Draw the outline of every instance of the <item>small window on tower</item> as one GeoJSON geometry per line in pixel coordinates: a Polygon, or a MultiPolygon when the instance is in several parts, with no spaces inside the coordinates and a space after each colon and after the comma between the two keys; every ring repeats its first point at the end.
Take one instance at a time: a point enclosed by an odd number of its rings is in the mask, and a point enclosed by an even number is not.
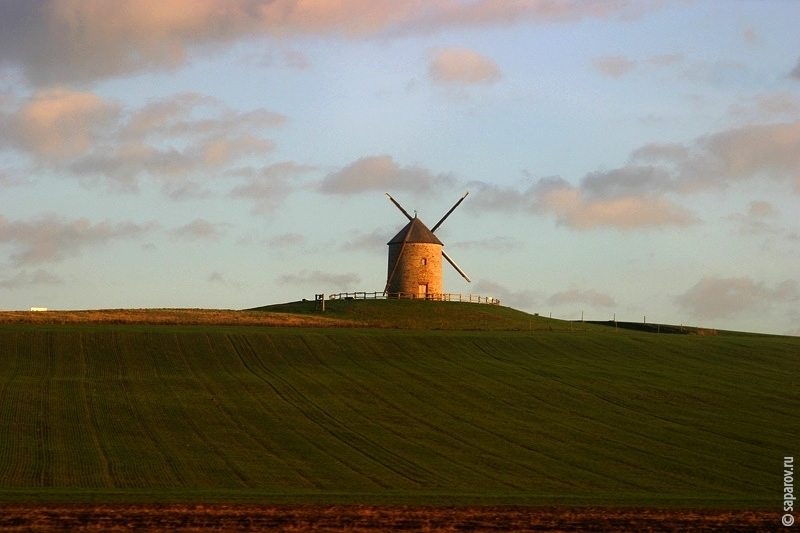
{"type": "Polygon", "coordinates": [[[422,266],[427,265],[427,258],[423,258],[422,261],[422,266]]]}

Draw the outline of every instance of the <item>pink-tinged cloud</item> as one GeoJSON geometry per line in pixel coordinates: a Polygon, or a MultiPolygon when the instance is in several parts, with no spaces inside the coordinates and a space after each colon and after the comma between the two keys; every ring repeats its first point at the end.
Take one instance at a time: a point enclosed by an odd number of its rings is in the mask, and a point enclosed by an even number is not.
{"type": "Polygon", "coordinates": [[[633,177],[637,173],[622,172],[598,173],[588,175],[579,186],[574,186],[559,178],[544,178],[524,190],[492,185],[472,184],[482,189],[469,208],[478,211],[497,211],[508,212],[519,211],[555,217],[557,224],[581,231],[609,228],[620,230],[653,229],[668,227],[681,227],[700,223],[695,214],[670,200],[661,194],[660,186],[651,182],[655,174],[644,169],[640,176],[642,183],[633,177]]]}
{"type": "Polygon", "coordinates": [[[0,3],[0,61],[19,65],[30,79],[37,83],[97,79],[154,68],[173,69],[182,66],[194,49],[230,44],[243,39],[300,35],[337,36],[349,38],[386,37],[435,32],[448,28],[497,26],[559,22],[615,16],[634,16],[658,4],[641,0],[584,1],[578,0],[475,0],[418,0],[396,1],[374,0],[112,0],[5,0],[0,3]]]}
{"type": "Polygon", "coordinates": [[[404,167],[397,164],[390,155],[380,155],[360,158],[349,165],[336,172],[329,173],[320,183],[319,190],[326,194],[355,194],[370,191],[404,190],[419,193],[423,193],[431,191],[437,183],[452,183],[452,177],[443,174],[435,175],[427,169],[417,166],[408,166],[404,167]]]}
{"type": "Polygon", "coordinates": [[[700,153],[681,164],[682,175],[680,179],[688,184],[713,184],[734,180],[744,180],[759,177],[766,177],[777,180],[792,180],[797,191],[800,192],[800,122],[759,125],[751,125],[725,131],[698,140],[697,147],[700,153]]]}
{"type": "Polygon", "coordinates": [[[450,84],[468,84],[491,83],[498,81],[501,76],[500,70],[496,63],[489,58],[482,56],[476,52],[466,48],[451,47],[435,50],[429,68],[429,76],[435,83],[450,84]]]}
{"type": "Polygon", "coordinates": [[[727,278],[705,277],[683,294],[675,298],[677,303],[695,317],[708,319],[727,318],[739,315],[761,313],[775,305],[800,300],[800,286],[793,280],[785,280],[772,289],[747,277],[735,278],[727,278]]]}
{"type": "Polygon", "coordinates": [[[763,201],[751,201],[749,205],[748,215],[755,218],[761,218],[773,215],[775,214],[775,210],[769,202],[763,201]]]}
{"type": "Polygon", "coordinates": [[[124,140],[138,140],[146,138],[154,140],[169,139],[176,137],[203,138],[216,137],[225,133],[255,132],[283,126],[288,122],[285,116],[260,108],[246,112],[242,112],[229,108],[214,98],[206,95],[188,92],[176,94],[166,98],[151,101],[141,108],[130,113],[128,120],[120,125],[120,138],[124,140]]]}
{"type": "Polygon", "coordinates": [[[151,178],[172,198],[198,197],[206,193],[202,184],[187,177],[191,174],[196,180],[204,175],[215,175],[246,157],[267,153],[274,149],[275,142],[263,137],[265,130],[280,127],[287,122],[285,116],[262,109],[243,112],[229,108],[213,98],[195,93],[185,93],[153,101],[138,109],[126,110],[117,102],[107,101],[92,93],[61,90],[39,91],[27,101],[14,101],[15,106],[6,115],[0,114],[0,149],[14,150],[33,156],[43,165],[58,165],[89,186],[100,182],[113,190],[136,191],[142,178],[151,178]]]}
{"type": "Polygon", "coordinates": [[[48,215],[29,221],[11,221],[0,215],[0,243],[9,243],[16,251],[10,255],[12,262],[15,266],[32,265],[59,261],[69,257],[78,256],[87,247],[106,245],[116,240],[137,238],[153,230],[158,226],[154,223],[138,224],[131,222],[112,223],[108,222],[92,223],[84,218],[68,220],[52,215],[48,215]]]}
{"type": "Polygon", "coordinates": [[[62,90],[50,90],[37,92],[32,98],[4,120],[2,135],[11,145],[40,157],[51,159],[61,159],[80,155],[89,151],[96,142],[113,127],[118,119],[120,108],[117,104],[110,103],[91,93],[62,90]]]}
{"type": "Polygon", "coordinates": [[[769,117],[795,115],[800,109],[800,98],[795,94],[784,91],[777,93],[758,95],[755,98],[758,113],[769,117]]]}
{"type": "MultiPolygon", "coordinates": [[[[796,193],[800,193],[800,121],[786,123],[756,124],[725,130],[699,138],[691,143],[648,144],[633,150],[628,165],[607,171],[588,173],[576,186],[560,178],[543,178],[526,188],[506,187],[483,183],[473,183],[481,192],[470,204],[470,209],[481,211],[520,211],[554,216],[558,224],[578,230],[605,228],[626,229],[688,226],[700,222],[696,215],[675,201],[679,198],[707,189],[723,189],[737,182],[767,180],[788,184],[796,193]]],[[[748,217],[751,221],[757,213],[749,213],[748,217]]]]}
{"type": "Polygon", "coordinates": [[[246,178],[246,182],[233,188],[227,196],[234,198],[248,200],[253,202],[252,213],[257,214],[263,214],[273,211],[279,207],[287,196],[293,191],[295,187],[292,181],[309,172],[313,171],[316,167],[299,164],[290,160],[270,165],[260,169],[247,169],[239,173],[246,178]]]}
{"type": "Polygon", "coordinates": [[[642,194],[604,198],[587,195],[585,189],[574,187],[564,183],[557,186],[544,187],[539,193],[536,201],[540,209],[555,216],[557,223],[578,230],[588,230],[606,227],[625,230],[640,228],[655,228],[669,226],[686,226],[700,222],[694,214],[662,196],[642,194]]]}
{"type": "Polygon", "coordinates": [[[778,229],[770,224],[771,219],[775,217],[777,213],[770,203],[763,201],[750,201],[748,212],[744,214],[740,213],[735,213],[726,217],[739,225],[739,233],[746,235],[753,234],[775,234],[780,233],[778,229]]]}
{"type": "Polygon", "coordinates": [[[753,28],[747,28],[743,33],[743,37],[746,42],[751,45],[757,45],[762,43],[762,39],[758,34],[753,28]]]}
{"type": "Polygon", "coordinates": [[[646,145],[631,153],[632,163],[655,163],[661,165],[669,177],[664,188],[681,194],[712,188],[724,188],[737,181],[757,180],[762,178],[791,183],[796,192],[800,192],[800,121],[783,123],[755,124],[725,130],[702,137],[689,144],[646,145]]]}
{"type": "Polygon", "coordinates": [[[603,56],[592,59],[592,64],[595,69],[602,74],[609,77],[618,78],[633,70],[636,66],[636,61],[624,56],[603,56]]]}
{"type": "Polygon", "coordinates": [[[229,224],[215,224],[203,219],[198,218],[169,232],[172,237],[177,240],[215,240],[221,237],[224,233],[224,229],[229,224]]]}
{"type": "Polygon", "coordinates": [[[221,167],[239,158],[250,155],[262,155],[272,151],[275,147],[275,142],[255,135],[245,133],[234,137],[227,136],[223,137],[211,138],[203,142],[198,146],[202,163],[207,167],[221,167]]]}
{"type": "Polygon", "coordinates": [[[637,163],[671,163],[688,159],[690,154],[690,149],[682,143],[649,143],[632,151],[629,157],[632,162],[637,163]]]}

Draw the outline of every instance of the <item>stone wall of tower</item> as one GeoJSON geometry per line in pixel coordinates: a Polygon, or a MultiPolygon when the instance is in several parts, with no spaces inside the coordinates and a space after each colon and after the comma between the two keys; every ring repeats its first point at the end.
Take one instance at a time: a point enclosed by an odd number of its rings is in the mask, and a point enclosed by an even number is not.
{"type": "Polygon", "coordinates": [[[388,267],[387,280],[392,277],[387,290],[387,294],[419,295],[420,285],[427,285],[427,294],[443,294],[442,273],[442,246],[438,244],[424,243],[395,243],[389,245],[388,267]],[[395,267],[399,256],[399,264],[395,267]]]}

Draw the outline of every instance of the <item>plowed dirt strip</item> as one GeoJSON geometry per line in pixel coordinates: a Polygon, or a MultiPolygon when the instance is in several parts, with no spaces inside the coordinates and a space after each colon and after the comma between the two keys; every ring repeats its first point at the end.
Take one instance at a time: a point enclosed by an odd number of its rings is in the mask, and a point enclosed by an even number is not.
{"type": "Polygon", "coordinates": [[[688,532],[692,531],[759,532],[777,531],[780,527],[780,518],[776,513],[767,511],[589,508],[497,507],[445,507],[335,506],[200,505],[192,506],[170,505],[133,505],[0,505],[0,530],[7,532],[96,531],[202,532],[238,531],[349,532],[408,531],[449,531],[493,532],[502,531],[572,532],[579,531],[608,532],[688,532]]]}

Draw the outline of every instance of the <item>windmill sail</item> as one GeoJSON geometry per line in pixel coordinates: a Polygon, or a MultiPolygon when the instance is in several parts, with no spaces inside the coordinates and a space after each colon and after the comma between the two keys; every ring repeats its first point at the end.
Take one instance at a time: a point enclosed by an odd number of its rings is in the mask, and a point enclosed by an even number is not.
{"type": "Polygon", "coordinates": [[[435,232],[441,225],[469,194],[468,190],[456,203],[434,226],[431,230],[431,232],[435,232]]]}
{"type": "Polygon", "coordinates": [[[389,247],[389,257],[387,282],[383,292],[388,296],[401,297],[408,294],[413,298],[423,297],[427,299],[434,295],[434,299],[443,295],[442,276],[442,258],[448,261],[455,270],[467,281],[472,282],[467,275],[443,249],[443,243],[433,234],[463,201],[469,193],[465,192],[461,197],[445,214],[430,231],[416,215],[412,216],[388,193],[384,194],[410,222],[392,239],[387,243],[389,247]]]}
{"type": "Polygon", "coordinates": [[[412,220],[412,218],[410,214],[387,192],[385,194],[392,203],[410,220],[412,220]]]}
{"type": "Polygon", "coordinates": [[[442,251],[442,255],[455,269],[465,280],[471,283],[471,279],[467,275],[454,261],[443,249],[442,251]]]}

